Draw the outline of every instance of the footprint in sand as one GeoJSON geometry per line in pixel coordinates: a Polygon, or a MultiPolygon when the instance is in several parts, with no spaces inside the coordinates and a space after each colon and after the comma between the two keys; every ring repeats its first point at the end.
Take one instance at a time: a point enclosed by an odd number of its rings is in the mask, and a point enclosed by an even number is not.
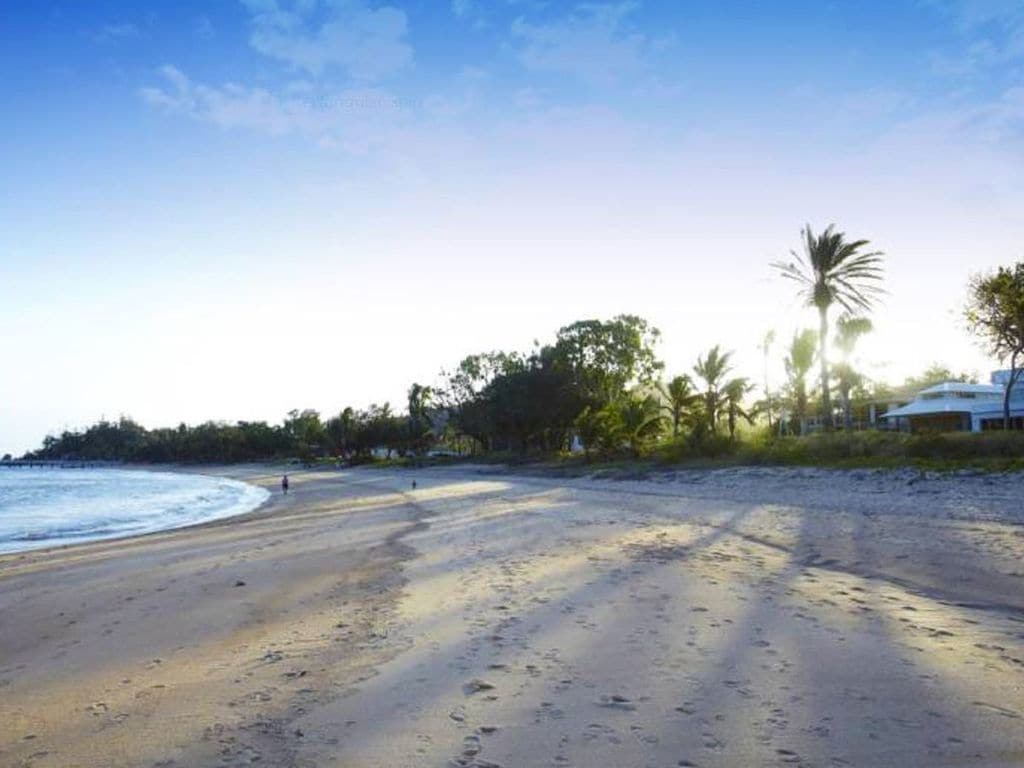
{"type": "Polygon", "coordinates": [[[1011,709],[979,701],[972,701],[973,705],[996,713],[1012,719],[1020,719],[1022,715],[1011,709]]]}
{"type": "Polygon", "coordinates": [[[467,683],[462,687],[466,695],[470,695],[486,691],[492,690],[496,687],[491,683],[482,679],[476,678],[467,683]]]}
{"type": "Polygon", "coordinates": [[[597,702],[599,706],[626,711],[634,711],[636,708],[629,698],[618,694],[602,695],[597,702]]]}
{"type": "Polygon", "coordinates": [[[96,702],[86,707],[86,711],[96,717],[101,716],[107,713],[108,707],[105,702],[96,702]]]}
{"type": "Polygon", "coordinates": [[[710,732],[706,732],[702,734],[702,743],[705,749],[717,752],[724,750],[725,746],[725,742],[720,739],[710,732]]]}
{"type": "Polygon", "coordinates": [[[462,753],[464,757],[475,757],[481,751],[481,747],[479,737],[474,735],[475,736],[468,736],[463,739],[463,749],[462,753]]]}

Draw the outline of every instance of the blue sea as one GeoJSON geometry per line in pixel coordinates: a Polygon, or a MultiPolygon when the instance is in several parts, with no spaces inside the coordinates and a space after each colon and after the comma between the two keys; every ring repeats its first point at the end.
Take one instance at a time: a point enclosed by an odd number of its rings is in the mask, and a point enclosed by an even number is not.
{"type": "Polygon", "coordinates": [[[235,480],[195,474],[108,469],[0,468],[0,553],[131,535],[175,528],[244,513],[258,507],[269,495],[267,491],[235,480]]]}

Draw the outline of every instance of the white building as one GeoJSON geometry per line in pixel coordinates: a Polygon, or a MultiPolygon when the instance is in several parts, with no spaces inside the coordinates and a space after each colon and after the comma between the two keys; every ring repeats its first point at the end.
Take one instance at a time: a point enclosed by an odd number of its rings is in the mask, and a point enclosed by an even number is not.
{"type": "MultiPolygon", "coordinates": [[[[972,384],[961,382],[945,382],[922,390],[915,399],[903,406],[890,410],[882,416],[902,431],[918,432],[923,431],[980,431],[1003,428],[1003,400],[1006,384],[1009,380],[1010,371],[996,371],[991,374],[991,384],[972,384]]],[[[1011,429],[1024,429],[1024,375],[1022,375],[1011,393],[1010,405],[1011,429]]]]}

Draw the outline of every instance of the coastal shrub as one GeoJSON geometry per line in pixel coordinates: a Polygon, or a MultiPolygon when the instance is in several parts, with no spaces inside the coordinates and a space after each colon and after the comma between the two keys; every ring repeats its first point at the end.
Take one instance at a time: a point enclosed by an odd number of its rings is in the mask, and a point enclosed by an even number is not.
{"type": "Polygon", "coordinates": [[[714,459],[729,457],[735,455],[740,444],[739,440],[724,434],[712,434],[708,433],[691,442],[691,449],[696,455],[707,458],[714,459]]]}
{"type": "Polygon", "coordinates": [[[1000,467],[1024,461],[1024,433],[989,432],[985,433],[935,433],[913,434],[882,431],[821,433],[800,437],[758,437],[742,444],[734,455],[739,463],[754,464],[813,465],[818,464],[859,465],[863,464],[889,466],[904,464],[981,464],[997,461],[1000,467]]]}
{"type": "Polygon", "coordinates": [[[731,438],[727,435],[707,433],[698,437],[692,436],[682,436],[667,441],[661,444],[647,454],[651,458],[661,463],[671,464],[684,463],[703,463],[709,461],[719,461],[734,457],[743,444],[738,438],[731,438]]]}
{"type": "Polygon", "coordinates": [[[906,455],[911,458],[966,461],[981,459],[1024,459],[1024,433],[1014,432],[993,431],[980,433],[935,433],[910,436],[906,449],[906,455]]]}
{"type": "Polygon", "coordinates": [[[893,460],[905,457],[908,436],[897,433],[866,431],[862,432],[819,433],[801,437],[780,437],[767,441],[762,446],[752,446],[749,458],[753,463],[807,464],[830,463],[856,463],[875,460],[893,460]]]}
{"type": "MultiPolygon", "coordinates": [[[[860,466],[887,467],[913,466],[943,470],[966,468],[997,470],[1024,469],[1024,432],[950,433],[911,434],[887,431],[877,431],[818,433],[806,436],[776,436],[764,429],[754,429],[743,434],[742,438],[731,439],[724,435],[683,436],[663,442],[648,453],[646,457],[661,465],[701,467],[736,465],[860,466]]],[[[624,455],[606,455],[599,458],[604,463],[618,459],[627,464],[630,460],[624,455]]],[[[566,463],[583,462],[583,457],[575,457],[566,463]]]]}

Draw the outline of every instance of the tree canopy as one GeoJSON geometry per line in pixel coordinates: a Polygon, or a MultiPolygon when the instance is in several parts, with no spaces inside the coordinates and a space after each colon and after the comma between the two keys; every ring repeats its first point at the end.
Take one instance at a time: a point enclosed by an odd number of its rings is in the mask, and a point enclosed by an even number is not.
{"type": "Polygon", "coordinates": [[[827,347],[829,325],[828,312],[836,303],[851,315],[868,313],[882,292],[882,252],[867,250],[868,240],[847,241],[844,233],[836,231],[833,224],[816,236],[808,223],[802,231],[804,254],[791,251],[792,261],[773,263],[782,277],[797,283],[799,295],[807,305],[816,308],[819,314],[818,354],[822,405],[822,419],[826,428],[831,428],[833,415],[831,409],[827,347]]]}
{"type": "Polygon", "coordinates": [[[1024,262],[1019,262],[1011,267],[1001,267],[992,273],[974,276],[969,285],[969,296],[965,312],[968,327],[981,341],[990,353],[999,360],[1008,362],[1010,366],[1010,378],[1004,394],[1004,428],[1010,428],[1010,409],[1009,404],[1011,389],[1018,380],[1024,360],[1024,262]]]}

